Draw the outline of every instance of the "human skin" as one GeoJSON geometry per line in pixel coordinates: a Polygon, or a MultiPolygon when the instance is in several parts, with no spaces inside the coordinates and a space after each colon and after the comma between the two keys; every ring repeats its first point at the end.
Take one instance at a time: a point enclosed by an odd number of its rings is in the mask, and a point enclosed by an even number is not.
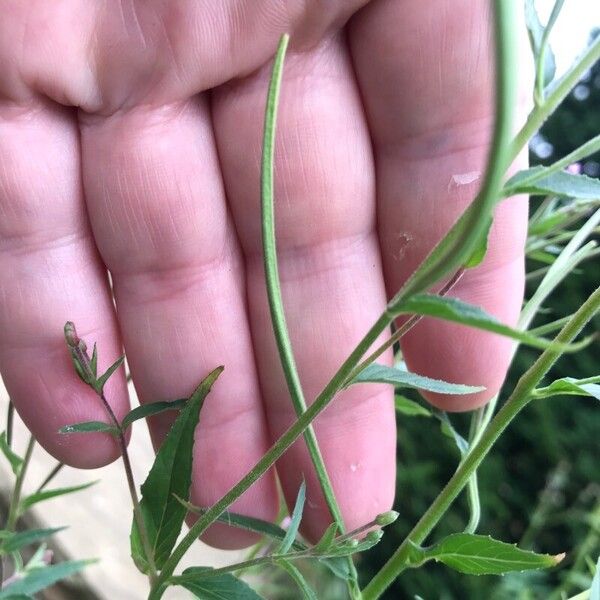
{"type": "MultiPolygon", "coordinates": [[[[192,502],[205,507],[219,498],[254,465],[294,418],[271,330],[261,260],[259,173],[263,113],[271,59],[281,33],[291,33],[291,49],[285,65],[275,159],[277,237],[282,288],[290,333],[305,394],[310,403],[383,310],[386,303],[474,197],[484,168],[493,117],[491,4],[466,0],[174,0],[170,1],[2,0],[0,16],[0,371],[17,410],[42,445],[57,458],[75,467],[94,468],[116,459],[119,450],[108,434],[59,435],[61,425],[106,418],[97,397],[76,377],[61,333],[66,320],[73,320],[87,343],[98,342],[100,371],[125,350],[141,403],[185,397],[214,366],[226,366],[202,410],[195,448],[192,502]],[[116,310],[107,274],[111,274],[116,310]]],[[[395,488],[396,438],[392,388],[379,385],[357,385],[340,394],[314,425],[347,527],[357,527],[392,506],[395,488]]],[[[486,386],[485,392],[462,397],[427,395],[429,401],[447,410],[468,410],[483,404],[501,387],[510,357],[512,344],[496,335],[425,319],[401,343],[407,364],[414,372],[453,382],[486,386]]],[[[519,197],[498,207],[485,262],[465,274],[450,294],[480,306],[507,323],[515,324],[522,298],[527,206],[519,197]]],[[[292,504],[303,476],[307,481],[308,497],[303,524],[305,535],[315,539],[331,520],[303,442],[296,443],[277,464],[287,502],[292,504]]],[[[272,520],[279,508],[273,471],[244,493],[231,510],[272,520]]],[[[122,370],[106,386],[107,398],[119,418],[129,410],[127,388],[122,370]]],[[[238,548],[252,541],[248,534],[217,526],[206,533],[209,544],[238,548]]],[[[150,423],[154,444],[159,444],[171,421],[159,416],[150,423]]]]}

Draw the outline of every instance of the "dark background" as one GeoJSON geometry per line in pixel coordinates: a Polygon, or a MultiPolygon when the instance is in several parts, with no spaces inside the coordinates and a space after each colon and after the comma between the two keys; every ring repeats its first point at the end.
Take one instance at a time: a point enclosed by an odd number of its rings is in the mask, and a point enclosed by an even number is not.
{"type": "MultiPolygon", "coordinates": [[[[430,563],[418,570],[406,571],[384,597],[399,600],[420,596],[425,600],[468,599],[513,600],[546,599],[567,577],[583,544],[576,575],[570,575],[569,597],[584,588],[587,569],[584,556],[589,555],[595,563],[600,549],[600,410],[596,399],[570,396],[552,398],[531,403],[503,435],[479,470],[482,517],[478,532],[542,552],[555,553],[567,552],[567,557],[558,569],[497,577],[476,577],[459,574],[441,565],[430,563]]],[[[398,464],[396,509],[400,514],[398,521],[385,535],[381,543],[362,558],[360,568],[362,582],[368,581],[392,553],[451,476],[457,464],[458,454],[451,440],[441,435],[435,419],[398,415],[398,464]]],[[[567,154],[600,132],[600,66],[598,62],[531,143],[531,164],[548,164],[567,154]]],[[[535,324],[551,321],[575,311],[600,282],[600,261],[592,259],[566,280],[546,304],[547,312],[536,319],[535,324]]],[[[599,348],[597,342],[582,352],[564,356],[550,374],[548,381],[562,376],[587,377],[599,374],[599,348]]],[[[462,495],[428,540],[433,541],[447,534],[462,531],[469,516],[466,503],[462,495]]],[[[523,348],[515,358],[505,389],[509,391],[539,353],[523,348]]],[[[598,178],[600,171],[600,153],[584,161],[582,168],[587,175],[598,178]]],[[[452,417],[465,435],[468,430],[468,415],[452,417]]],[[[528,265],[528,272],[542,265],[533,262],[528,265]]],[[[532,209],[540,203],[532,199],[532,209]]]]}

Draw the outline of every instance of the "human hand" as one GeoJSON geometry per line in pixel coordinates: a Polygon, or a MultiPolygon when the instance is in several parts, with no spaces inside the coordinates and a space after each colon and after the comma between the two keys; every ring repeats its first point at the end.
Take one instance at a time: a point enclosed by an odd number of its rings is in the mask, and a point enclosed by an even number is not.
{"type": "MultiPolygon", "coordinates": [[[[202,410],[195,455],[192,502],[210,505],[242,477],[295,418],[274,345],[265,293],[260,250],[259,169],[263,112],[271,58],[281,32],[291,32],[292,50],[286,62],[279,115],[276,164],[276,208],[280,272],[289,327],[306,396],[313,399],[401,285],[474,197],[484,163],[493,115],[488,3],[361,0],[327,2],[256,0],[91,3],[86,0],[55,2],[6,0],[0,20],[0,218],[0,368],[10,396],[37,439],[61,461],[83,468],[97,467],[117,458],[118,449],[108,435],[60,436],[61,425],[104,418],[102,407],[75,375],[61,334],[65,321],[74,320],[84,340],[97,341],[104,368],[125,349],[140,401],[145,402],[186,397],[208,371],[221,363],[226,367],[202,410]],[[111,272],[116,312],[106,270],[111,272]]],[[[359,526],[390,507],[394,496],[396,436],[391,388],[356,386],[342,393],[314,426],[348,527],[359,526]]],[[[463,397],[428,396],[436,405],[458,410],[473,408],[491,397],[504,379],[512,344],[496,336],[437,321],[423,321],[402,340],[410,370],[448,381],[486,386],[486,393],[463,397]]],[[[499,207],[486,262],[464,276],[451,293],[510,323],[515,323],[522,297],[526,204],[517,199],[499,207]]],[[[302,442],[296,444],[277,464],[287,501],[292,503],[303,475],[308,485],[304,532],[314,539],[331,520],[302,442]]],[[[278,507],[273,473],[257,482],[231,509],[272,520],[278,507]]],[[[121,372],[107,384],[107,397],[119,417],[128,411],[127,385],[121,372]]],[[[247,544],[245,533],[212,528],[206,539],[225,548],[247,544]]],[[[159,444],[171,421],[161,418],[152,420],[152,439],[159,444]]]]}

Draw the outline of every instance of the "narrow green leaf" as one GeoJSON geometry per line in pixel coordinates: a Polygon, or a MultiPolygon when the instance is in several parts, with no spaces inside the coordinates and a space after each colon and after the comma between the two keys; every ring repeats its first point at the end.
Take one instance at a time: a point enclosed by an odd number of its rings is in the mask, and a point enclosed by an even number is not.
{"type": "Polygon", "coordinates": [[[86,489],[97,483],[97,481],[93,481],[87,483],[75,486],[45,490],[34,493],[26,497],[21,501],[20,508],[21,514],[35,504],[60,496],[69,494],[86,489]]]}
{"type": "Polygon", "coordinates": [[[112,435],[118,435],[118,430],[113,426],[107,423],[98,421],[89,421],[65,426],[59,429],[59,433],[64,434],[80,433],[97,432],[108,433],[112,435]]]}
{"type": "Polygon", "coordinates": [[[436,411],[435,416],[440,422],[440,428],[443,435],[444,435],[453,441],[460,452],[461,456],[467,452],[469,445],[466,439],[458,433],[446,413],[442,411],[436,411]]]}
{"type": "Polygon", "coordinates": [[[407,416],[416,416],[431,417],[434,415],[428,409],[420,404],[401,395],[397,394],[395,396],[395,407],[396,411],[407,416]]]}
{"type": "Polygon", "coordinates": [[[25,574],[22,578],[17,580],[0,590],[0,600],[10,600],[19,595],[23,596],[32,595],[80,571],[95,561],[85,560],[79,560],[75,561],[68,561],[42,568],[33,569],[25,574]]]}
{"type": "Polygon", "coordinates": [[[464,265],[465,270],[476,267],[483,261],[487,253],[489,235],[493,221],[493,220],[490,216],[487,221],[487,227],[482,230],[480,239],[477,244],[473,252],[464,265]]]}
{"type": "Polygon", "coordinates": [[[195,597],[204,600],[261,600],[262,597],[246,583],[233,575],[229,573],[224,573],[211,575],[211,569],[206,567],[191,567],[184,570],[181,576],[177,578],[177,584],[182,586],[195,595],[195,597]]]}
{"type": "Polygon", "coordinates": [[[0,555],[3,555],[15,552],[26,546],[46,538],[64,529],[64,527],[57,528],[35,529],[14,533],[11,533],[0,542],[0,555]]]}
{"type": "MultiPolygon", "coordinates": [[[[540,58],[540,51],[542,47],[542,43],[544,36],[544,27],[540,21],[535,6],[534,0],[526,0],[525,5],[525,19],[531,47],[536,65],[540,58]]],[[[543,79],[542,84],[544,87],[550,83],[554,77],[556,68],[553,54],[548,47],[544,54],[544,61],[542,66],[543,74],[543,79]]]]}
{"type": "Polygon", "coordinates": [[[126,429],[135,421],[153,416],[166,411],[176,410],[180,410],[184,407],[188,400],[189,399],[180,399],[173,401],[164,401],[156,402],[140,405],[129,412],[123,419],[121,425],[123,429],[126,429]]]}
{"type": "Polygon", "coordinates": [[[317,596],[297,567],[290,562],[282,559],[277,561],[277,564],[286,571],[296,584],[301,592],[305,600],[317,600],[317,596]]]}
{"type": "Polygon", "coordinates": [[[125,357],[121,356],[109,367],[103,375],[96,379],[94,386],[98,392],[102,392],[104,386],[108,380],[113,374],[123,363],[125,357]]]}
{"type": "MultiPolygon", "coordinates": [[[[286,530],[270,522],[228,511],[226,511],[218,517],[217,521],[224,524],[263,535],[275,540],[282,541],[286,534],[286,530]]],[[[319,558],[319,562],[323,564],[336,576],[347,581],[351,575],[347,562],[336,558],[319,558]]],[[[200,515],[206,511],[176,496],[174,497],[185,507],[187,511],[200,515]]],[[[292,544],[291,548],[296,551],[303,551],[307,550],[308,546],[296,540],[292,544]]]]}
{"type": "Polygon", "coordinates": [[[573,344],[557,344],[549,340],[537,337],[504,324],[478,306],[469,304],[455,298],[430,294],[418,294],[390,308],[396,314],[416,314],[449,321],[495,333],[508,337],[530,346],[541,349],[553,348],[565,352],[576,352],[589,343],[589,340],[573,344]]]}
{"type": "Polygon", "coordinates": [[[535,389],[532,395],[538,398],[544,398],[559,395],[576,395],[593,397],[600,400],[600,385],[595,380],[600,381],[600,377],[581,380],[567,377],[556,380],[546,387],[535,389]]]}
{"type": "Polygon", "coordinates": [[[563,171],[553,172],[547,175],[545,174],[549,168],[537,166],[530,169],[519,172],[508,180],[504,189],[504,196],[511,196],[519,194],[551,195],[574,198],[584,200],[600,200],[600,180],[583,175],[578,175],[563,171]]]}
{"type": "Polygon", "coordinates": [[[314,554],[324,554],[330,549],[333,544],[338,531],[338,527],[336,523],[331,523],[328,527],[323,534],[321,538],[318,542],[313,548],[314,554]]]}
{"type": "Polygon", "coordinates": [[[97,345],[98,344],[94,343],[92,356],[90,360],[90,368],[95,378],[96,376],[97,378],[97,359],[98,361],[97,345]]]}
{"type": "Polygon", "coordinates": [[[474,575],[499,575],[510,572],[555,567],[562,559],[564,555],[555,556],[531,552],[520,549],[515,545],[495,540],[488,536],[463,533],[458,533],[447,537],[437,544],[428,548],[423,548],[413,545],[410,558],[411,566],[416,567],[430,560],[434,560],[465,574],[474,575]]]}
{"type": "MultiPolygon", "coordinates": [[[[153,548],[155,565],[160,569],[169,556],[180,532],[186,515],[186,508],[177,500],[176,495],[183,499],[188,497],[191,481],[194,435],[202,405],[213,384],[224,369],[219,366],[205,378],[192,394],[178,416],[158,451],[147,478],[141,487],[142,495],[140,505],[150,542],[153,548]]],[[[134,519],[131,534],[131,552],[137,566],[144,572],[147,568],[147,560],[141,542],[136,524],[134,519]]]]}
{"type": "Polygon", "coordinates": [[[411,388],[430,391],[442,394],[469,394],[479,392],[486,388],[479,386],[470,386],[445,382],[412,373],[396,368],[373,363],[363,369],[351,383],[366,383],[371,382],[392,384],[397,388],[411,388]]]}
{"type": "Polygon", "coordinates": [[[23,462],[23,459],[12,450],[7,441],[6,433],[4,430],[0,435],[0,449],[10,464],[11,468],[16,477],[19,473],[23,462]]]}
{"type": "Polygon", "coordinates": [[[291,515],[290,524],[283,540],[276,552],[276,554],[285,554],[288,552],[296,538],[301,520],[305,502],[306,492],[306,485],[304,479],[300,486],[293,511],[291,515]]]}

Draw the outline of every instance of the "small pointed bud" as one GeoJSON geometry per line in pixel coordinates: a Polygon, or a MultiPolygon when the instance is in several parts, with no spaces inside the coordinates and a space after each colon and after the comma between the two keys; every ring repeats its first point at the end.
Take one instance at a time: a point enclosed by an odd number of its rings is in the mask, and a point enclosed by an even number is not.
{"type": "Polygon", "coordinates": [[[376,517],[375,522],[378,526],[383,527],[387,526],[393,523],[398,519],[399,513],[393,510],[391,510],[380,514],[376,517]]]}
{"type": "Polygon", "coordinates": [[[380,541],[383,535],[383,531],[381,530],[376,530],[368,533],[364,538],[366,542],[377,544],[380,541]]]}
{"type": "Polygon", "coordinates": [[[73,347],[77,347],[80,340],[77,334],[75,326],[73,322],[67,321],[64,327],[64,333],[66,341],[68,346],[73,347]]]}

